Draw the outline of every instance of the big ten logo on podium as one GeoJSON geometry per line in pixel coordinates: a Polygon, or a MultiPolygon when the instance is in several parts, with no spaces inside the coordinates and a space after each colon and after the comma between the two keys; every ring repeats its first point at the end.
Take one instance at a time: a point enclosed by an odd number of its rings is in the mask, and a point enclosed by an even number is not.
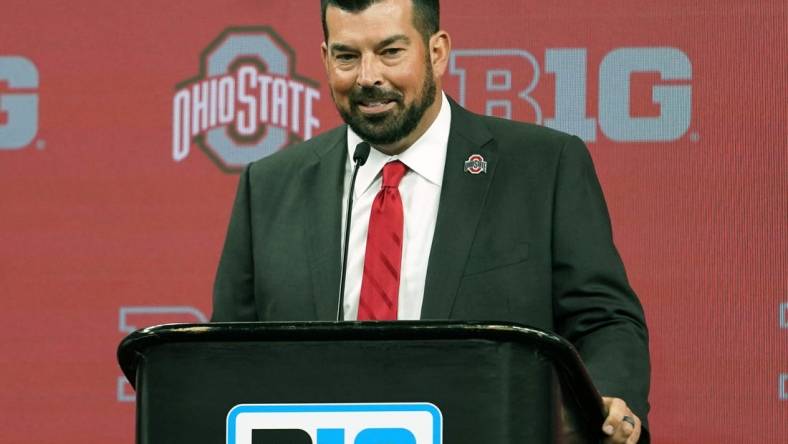
{"type": "MultiPolygon", "coordinates": [[[[665,142],[674,141],[687,134],[690,127],[692,106],[692,65],[687,55],[677,48],[665,47],[616,48],[603,57],[598,67],[598,85],[589,89],[589,79],[593,79],[587,49],[579,48],[547,49],[544,54],[544,67],[531,52],[520,49],[457,49],[452,52],[449,71],[458,83],[458,100],[460,104],[489,115],[541,124],[576,135],[588,143],[598,140],[598,129],[607,139],[617,142],[665,142]],[[544,74],[554,75],[555,92],[542,91],[544,74]],[[596,103],[590,103],[592,93],[596,94],[596,103]],[[552,110],[551,117],[547,117],[545,109],[552,110]],[[643,76],[651,83],[644,84],[643,76]],[[652,76],[659,76],[655,84],[652,76]],[[588,113],[596,112],[595,118],[588,113]]],[[[698,134],[690,133],[691,140],[697,140],[698,134]]]]}
{"type": "MultiPolygon", "coordinates": [[[[199,309],[189,306],[124,306],[119,308],[118,323],[118,331],[126,335],[142,328],[169,323],[208,323],[208,317],[199,309]]],[[[123,375],[116,377],[116,398],[118,402],[135,402],[135,397],[133,390],[123,375]]]]}
{"type": "Polygon", "coordinates": [[[428,403],[398,403],[394,404],[275,404],[240,405],[233,408],[227,415],[227,444],[438,444],[442,443],[442,414],[435,405],[428,403]]]}
{"type": "Polygon", "coordinates": [[[29,59],[19,56],[0,56],[0,150],[15,150],[25,148],[33,141],[38,131],[38,100],[39,74],[37,68],[29,59]]]}

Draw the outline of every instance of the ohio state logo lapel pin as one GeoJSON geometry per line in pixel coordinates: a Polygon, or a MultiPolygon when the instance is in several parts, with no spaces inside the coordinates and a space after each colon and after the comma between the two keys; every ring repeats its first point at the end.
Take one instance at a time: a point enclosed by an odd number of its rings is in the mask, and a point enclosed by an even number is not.
{"type": "Polygon", "coordinates": [[[487,163],[484,159],[480,154],[472,154],[464,163],[464,167],[465,171],[471,174],[476,175],[487,172],[487,163]]]}

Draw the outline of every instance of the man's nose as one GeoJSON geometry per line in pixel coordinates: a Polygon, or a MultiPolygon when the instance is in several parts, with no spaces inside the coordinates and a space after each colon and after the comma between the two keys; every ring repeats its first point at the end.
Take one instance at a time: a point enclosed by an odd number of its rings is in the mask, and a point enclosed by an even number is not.
{"type": "Polygon", "coordinates": [[[359,86],[363,87],[380,86],[383,82],[380,67],[375,57],[369,56],[364,56],[361,60],[359,71],[356,82],[359,86]]]}

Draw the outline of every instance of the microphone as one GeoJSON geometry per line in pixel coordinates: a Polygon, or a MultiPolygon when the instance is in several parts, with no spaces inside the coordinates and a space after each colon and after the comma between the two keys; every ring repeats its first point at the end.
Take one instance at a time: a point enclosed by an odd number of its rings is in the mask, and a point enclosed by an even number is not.
{"type": "Polygon", "coordinates": [[[359,168],[365,164],[369,156],[371,147],[367,142],[363,141],[356,146],[353,156],[355,167],[352,176],[348,197],[348,202],[345,220],[344,243],[343,248],[341,274],[336,317],[337,322],[343,320],[343,307],[346,273],[351,216],[352,212],[354,190],[356,179],[359,168]]]}

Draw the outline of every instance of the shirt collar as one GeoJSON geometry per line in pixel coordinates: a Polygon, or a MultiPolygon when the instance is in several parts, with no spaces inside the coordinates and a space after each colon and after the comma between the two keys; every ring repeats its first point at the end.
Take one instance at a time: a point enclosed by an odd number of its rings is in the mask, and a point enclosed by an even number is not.
{"type": "MultiPolygon", "coordinates": [[[[436,186],[441,187],[445,165],[448,142],[451,124],[451,109],[446,95],[441,93],[441,107],[438,115],[435,120],[425,133],[412,145],[399,155],[390,156],[373,148],[365,165],[359,169],[355,190],[355,197],[361,196],[373,183],[386,163],[395,160],[400,160],[411,170],[436,186]]],[[[348,150],[348,160],[351,172],[353,167],[352,159],[356,145],[363,140],[348,126],[347,130],[348,150]]]]}

